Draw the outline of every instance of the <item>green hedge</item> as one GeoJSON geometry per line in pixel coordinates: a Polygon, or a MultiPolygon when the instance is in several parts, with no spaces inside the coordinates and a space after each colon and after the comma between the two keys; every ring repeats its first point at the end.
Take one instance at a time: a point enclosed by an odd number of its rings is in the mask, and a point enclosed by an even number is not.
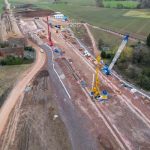
{"type": "Polygon", "coordinates": [[[1,60],[0,63],[2,65],[17,65],[24,64],[28,64],[33,62],[33,59],[30,59],[25,57],[23,58],[11,56],[7,56],[7,57],[1,60]]]}

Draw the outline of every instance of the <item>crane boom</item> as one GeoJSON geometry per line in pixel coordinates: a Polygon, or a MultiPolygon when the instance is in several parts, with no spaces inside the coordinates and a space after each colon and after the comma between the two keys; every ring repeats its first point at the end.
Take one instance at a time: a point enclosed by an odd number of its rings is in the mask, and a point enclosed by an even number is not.
{"type": "Polygon", "coordinates": [[[123,40],[119,48],[118,49],[118,50],[111,63],[109,66],[108,70],[111,71],[117,61],[120,56],[128,41],[129,35],[126,35],[123,40]]]}
{"type": "Polygon", "coordinates": [[[94,84],[92,88],[92,90],[94,97],[100,97],[100,92],[101,94],[100,89],[100,81],[99,77],[100,67],[100,63],[101,57],[99,56],[96,58],[97,62],[96,68],[95,72],[96,70],[95,77],[94,84]]]}
{"type": "Polygon", "coordinates": [[[94,83],[92,89],[91,95],[93,98],[93,95],[95,99],[100,100],[107,100],[108,98],[108,94],[107,90],[101,90],[100,87],[100,81],[99,74],[101,69],[101,65],[100,61],[101,63],[101,59],[100,55],[96,58],[97,62],[96,69],[95,70],[95,74],[94,83]]]}

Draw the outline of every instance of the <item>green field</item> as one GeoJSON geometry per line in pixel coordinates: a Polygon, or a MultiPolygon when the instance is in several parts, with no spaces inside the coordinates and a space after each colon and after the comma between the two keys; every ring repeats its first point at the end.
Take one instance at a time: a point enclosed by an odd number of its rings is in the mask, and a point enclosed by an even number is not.
{"type": "Polygon", "coordinates": [[[136,8],[139,3],[134,1],[105,1],[103,2],[105,7],[115,8],[119,5],[122,5],[123,7],[130,8],[136,8]]]}
{"type": "MultiPolygon", "coordinates": [[[[39,7],[61,11],[65,14],[74,19],[77,21],[82,21],[87,22],[93,25],[95,25],[99,27],[108,28],[118,32],[125,33],[132,33],[133,35],[143,39],[147,36],[149,31],[150,31],[150,20],[149,18],[144,16],[144,15],[140,17],[125,15],[132,10],[128,9],[123,9],[103,8],[98,8],[94,6],[95,5],[90,6],[90,3],[85,6],[82,5],[82,6],[77,5],[77,2],[74,6],[73,4],[75,3],[63,4],[46,4],[41,2],[36,5],[39,7]]],[[[134,9],[137,13],[138,11],[140,15],[142,13],[148,14],[149,17],[150,10],[138,10],[134,9]]]]}
{"type": "Polygon", "coordinates": [[[129,11],[123,15],[126,16],[133,17],[144,18],[148,18],[146,19],[150,18],[150,11],[143,11],[135,10],[131,10],[129,11]]]}
{"type": "MultiPolygon", "coordinates": [[[[57,11],[61,11],[65,14],[69,16],[71,18],[76,20],[77,21],[82,21],[87,22],[93,25],[95,25],[99,27],[108,28],[118,32],[125,33],[129,33],[133,34],[133,35],[143,39],[147,36],[150,30],[150,20],[149,18],[150,14],[150,9],[144,10],[140,9],[140,10],[123,9],[105,8],[99,8],[95,6],[95,0],[61,0],[62,3],[58,4],[52,4],[49,0],[45,0],[44,2],[41,0],[27,0],[23,2],[35,4],[37,6],[41,8],[48,9],[56,10],[57,11]],[[133,13],[130,11],[134,11],[141,17],[138,17],[133,13]],[[63,3],[65,2],[69,2],[67,4],[63,3]],[[145,14],[147,15],[142,15],[145,14]]],[[[20,0],[10,0],[11,3],[22,3],[22,1],[20,0]]]]}
{"type": "MultiPolygon", "coordinates": [[[[71,5],[73,6],[64,5],[60,5],[58,4],[51,7],[52,9],[61,11],[73,18],[77,20],[87,22],[93,25],[95,25],[101,27],[108,28],[118,32],[127,33],[131,33],[146,36],[150,30],[150,19],[142,17],[141,18],[130,16],[125,16],[125,15],[129,10],[120,9],[104,8],[99,8],[88,6],[77,6],[71,5]]],[[[150,12],[150,10],[138,10],[136,11],[145,12],[150,12]]]]}
{"type": "Polygon", "coordinates": [[[102,39],[103,40],[105,44],[110,45],[108,46],[112,49],[111,50],[115,47],[119,47],[120,44],[122,40],[122,38],[106,32],[104,32],[100,30],[90,27],[89,28],[93,35],[97,44],[98,47],[98,43],[99,39],[102,39]]]}
{"type": "Polygon", "coordinates": [[[5,99],[7,95],[10,91],[13,86],[20,75],[32,65],[16,65],[12,66],[0,66],[0,108],[5,99]]]}
{"type": "Polygon", "coordinates": [[[75,5],[86,6],[95,6],[95,0],[60,0],[63,2],[68,2],[66,3],[73,5],[71,4],[75,5]]]}
{"type": "Polygon", "coordinates": [[[3,0],[0,0],[0,14],[2,12],[3,2],[3,0]]]}

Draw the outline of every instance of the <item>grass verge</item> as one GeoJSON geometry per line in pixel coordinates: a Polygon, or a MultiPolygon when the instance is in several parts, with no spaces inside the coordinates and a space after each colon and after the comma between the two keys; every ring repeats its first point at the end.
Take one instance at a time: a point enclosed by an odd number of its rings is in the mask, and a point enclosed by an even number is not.
{"type": "Polygon", "coordinates": [[[13,86],[17,79],[20,75],[22,73],[30,67],[29,63],[28,65],[22,65],[6,66],[0,66],[0,106],[2,105],[8,94],[13,86]]]}

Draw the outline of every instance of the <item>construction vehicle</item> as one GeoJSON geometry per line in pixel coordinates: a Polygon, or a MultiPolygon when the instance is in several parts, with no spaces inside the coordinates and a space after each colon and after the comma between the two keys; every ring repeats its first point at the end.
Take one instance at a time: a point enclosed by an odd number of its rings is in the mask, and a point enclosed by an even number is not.
{"type": "Polygon", "coordinates": [[[47,43],[51,46],[53,46],[53,42],[52,41],[50,29],[49,20],[49,16],[47,16],[47,20],[48,32],[48,42],[50,43],[47,43]]]}
{"type": "Polygon", "coordinates": [[[117,52],[116,53],[116,54],[113,59],[110,65],[108,66],[109,65],[104,65],[103,69],[102,67],[102,72],[107,75],[110,75],[111,73],[111,71],[117,61],[125,47],[128,41],[129,37],[129,35],[125,35],[121,44],[120,47],[119,47],[117,52]]]}
{"type": "Polygon", "coordinates": [[[84,56],[90,57],[91,55],[86,49],[83,53],[84,56]]]}
{"type": "Polygon", "coordinates": [[[61,25],[55,25],[55,28],[60,29],[61,29],[61,25]]]}
{"type": "Polygon", "coordinates": [[[100,83],[99,74],[101,67],[101,63],[100,65],[101,59],[100,55],[96,58],[97,62],[97,63],[95,71],[95,75],[92,87],[92,89],[91,94],[90,92],[91,97],[95,98],[97,100],[107,100],[108,98],[108,94],[106,90],[103,90],[101,93],[100,87],[100,83]]]}
{"type": "Polygon", "coordinates": [[[39,50],[41,51],[39,52],[44,53],[44,50],[42,49],[39,50]]]}

